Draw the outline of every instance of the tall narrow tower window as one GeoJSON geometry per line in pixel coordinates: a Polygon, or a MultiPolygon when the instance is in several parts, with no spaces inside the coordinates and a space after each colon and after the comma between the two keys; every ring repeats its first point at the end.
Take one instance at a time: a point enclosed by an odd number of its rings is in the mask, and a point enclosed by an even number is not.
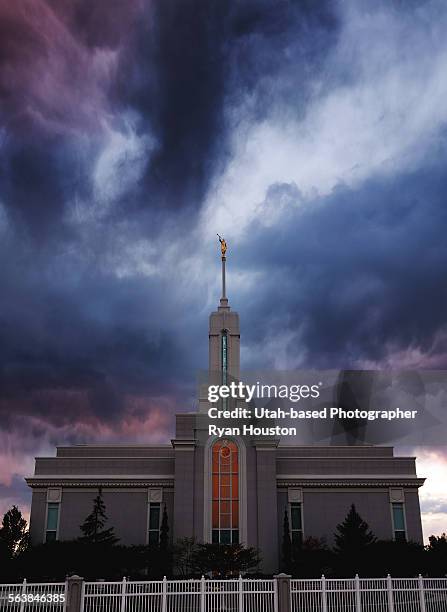
{"type": "Polygon", "coordinates": [[[212,449],[212,542],[226,544],[239,543],[239,465],[238,448],[234,441],[223,439],[215,442],[212,449]]]}
{"type": "Polygon", "coordinates": [[[221,352],[222,374],[222,385],[227,385],[228,358],[228,343],[227,332],[223,330],[221,338],[221,352]]]}

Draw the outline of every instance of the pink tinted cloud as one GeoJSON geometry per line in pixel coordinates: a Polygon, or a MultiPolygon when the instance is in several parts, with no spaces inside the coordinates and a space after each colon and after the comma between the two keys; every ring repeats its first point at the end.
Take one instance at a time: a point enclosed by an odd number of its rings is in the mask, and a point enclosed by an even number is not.
{"type": "Polygon", "coordinates": [[[0,483],[9,487],[15,476],[24,477],[33,473],[34,456],[54,456],[56,446],[68,444],[105,443],[123,443],[127,442],[155,444],[168,443],[174,432],[174,414],[176,410],[176,401],[168,396],[150,397],[134,395],[124,397],[122,412],[114,418],[108,420],[106,416],[89,413],[81,400],[78,405],[81,410],[76,410],[76,394],[72,394],[69,403],[61,404],[60,414],[52,410],[47,414],[27,414],[11,413],[7,430],[0,430],[0,483]]]}
{"type": "Polygon", "coordinates": [[[0,453],[0,483],[10,487],[14,474],[27,474],[32,467],[33,463],[33,458],[10,447],[13,440],[9,440],[0,433],[0,437],[2,449],[0,453]]]}
{"type": "MultiPolygon", "coordinates": [[[[122,38],[131,27],[132,20],[140,6],[140,2],[127,2],[127,12],[112,13],[116,20],[115,28],[121,27],[121,38],[109,38],[110,46],[89,44],[75,28],[70,17],[75,2],[58,3],[55,11],[45,0],[0,0],[0,97],[9,117],[8,123],[16,126],[32,124],[39,125],[49,133],[81,132],[100,129],[110,117],[111,109],[107,97],[107,89],[115,74],[122,38]],[[123,19],[121,13],[127,15],[127,19],[123,19]]],[[[101,7],[103,12],[108,12],[107,3],[100,2],[96,8],[101,7]]]]}
{"type": "Polygon", "coordinates": [[[397,348],[391,345],[386,346],[386,355],[379,360],[362,360],[357,363],[358,367],[362,369],[393,369],[397,370],[412,369],[421,369],[428,370],[447,369],[447,332],[441,329],[434,337],[428,348],[413,344],[403,349],[397,348]]]}
{"type": "Polygon", "coordinates": [[[65,418],[61,418],[54,422],[44,416],[18,415],[12,417],[12,426],[8,432],[0,430],[0,487],[2,491],[0,497],[0,517],[14,504],[19,506],[25,518],[29,518],[29,494],[23,479],[34,472],[34,456],[54,456],[56,445],[96,443],[126,443],[153,444],[168,443],[174,432],[174,415],[176,407],[174,399],[167,396],[152,398],[141,396],[128,396],[124,402],[125,410],[119,418],[108,422],[93,414],[78,413],[74,410],[65,413],[65,418]]]}
{"type": "Polygon", "coordinates": [[[424,535],[424,539],[428,544],[428,539],[430,535],[439,535],[444,532],[447,532],[447,450],[445,447],[441,448],[428,448],[420,447],[413,450],[417,460],[417,465],[418,475],[426,477],[426,481],[419,491],[422,515],[422,519],[424,535]]]}

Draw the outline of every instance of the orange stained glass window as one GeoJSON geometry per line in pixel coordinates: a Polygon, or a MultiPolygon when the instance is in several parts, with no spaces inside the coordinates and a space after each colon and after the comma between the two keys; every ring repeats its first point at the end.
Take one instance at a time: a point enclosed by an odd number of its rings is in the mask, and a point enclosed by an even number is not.
{"type": "Polygon", "coordinates": [[[238,448],[234,441],[222,439],[215,442],[212,448],[212,541],[216,543],[223,543],[227,544],[239,542],[239,473],[238,448]]]}

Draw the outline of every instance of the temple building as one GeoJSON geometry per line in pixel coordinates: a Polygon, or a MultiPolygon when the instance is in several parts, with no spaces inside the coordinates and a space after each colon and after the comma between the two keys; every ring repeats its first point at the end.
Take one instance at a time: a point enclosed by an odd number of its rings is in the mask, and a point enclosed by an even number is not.
{"type": "MultiPolygon", "coordinates": [[[[169,445],[82,445],[57,447],[55,457],[38,457],[35,461],[35,473],[26,480],[32,491],[30,533],[33,544],[54,540],[74,539],[80,536],[80,525],[91,511],[93,499],[101,488],[109,521],[121,543],[127,545],[149,544],[158,542],[162,510],[166,505],[171,538],[195,537],[198,542],[238,542],[259,548],[262,558],[262,572],[276,572],[280,566],[284,513],[288,513],[292,541],[298,543],[307,537],[324,538],[331,545],[336,526],[345,518],[352,503],[378,539],[404,539],[422,543],[422,533],[418,489],[425,480],[417,477],[414,457],[394,456],[393,447],[360,445],[342,446],[301,446],[285,444],[277,437],[209,436],[208,397],[200,392],[198,412],[177,414],[174,437],[169,445]]],[[[226,245],[222,238],[222,295],[217,309],[209,318],[209,379],[223,383],[240,378],[240,336],[239,315],[229,307],[225,284],[226,245]]]]}

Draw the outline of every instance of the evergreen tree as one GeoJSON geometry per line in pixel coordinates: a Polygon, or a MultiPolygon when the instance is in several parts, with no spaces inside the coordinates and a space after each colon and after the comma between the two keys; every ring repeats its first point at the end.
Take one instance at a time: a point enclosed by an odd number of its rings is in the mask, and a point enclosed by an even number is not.
{"type": "Polygon", "coordinates": [[[160,527],[160,536],[159,545],[161,551],[167,551],[169,544],[169,532],[168,517],[167,513],[166,504],[164,504],[161,526],[160,527]]]}
{"type": "Polygon", "coordinates": [[[160,527],[159,550],[160,553],[159,558],[160,567],[162,574],[167,576],[171,574],[172,564],[172,556],[171,551],[169,548],[169,532],[168,517],[167,513],[166,504],[164,504],[161,526],[160,527]]]}
{"type": "Polygon", "coordinates": [[[283,567],[284,571],[289,572],[291,571],[292,563],[292,546],[290,534],[289,522],[287,508],[285,508],[283,524],[283,532],[282,553],[283,567]]]}
{"type": "Polygon", "coordinates": [[[370,530],[368,525],[357,512],[353,503],[344,521],[337,526],[337,533],[335,535],[335,550],[340,554],[354,554],[362,551],[367,547],[375,542],[376,538],[370,530]]]}
{"type": "Polygon", "coordinates": [[[27,522],[23,517],[18,507],[14,505],[11,509],[6,512],[3,518],[2,525],[0,529],[0,547],[3,551],[2,555],[11,558],[23,550],[26,545],[28,539],[27,522]]]}
{"type": "Polygon", "coordinates": [[[102,495],[102,489],[100,488],[96,497],[93,503],[93,510],[86,518],[83,524],[79,527],[84,535],[79,539],[83,542],[88,543],[113,545],[120,540],[115,536],[113,527],[106,529],[103,529],[108,519],[107,518],[105,510],[105,504],[102,495]]]}

